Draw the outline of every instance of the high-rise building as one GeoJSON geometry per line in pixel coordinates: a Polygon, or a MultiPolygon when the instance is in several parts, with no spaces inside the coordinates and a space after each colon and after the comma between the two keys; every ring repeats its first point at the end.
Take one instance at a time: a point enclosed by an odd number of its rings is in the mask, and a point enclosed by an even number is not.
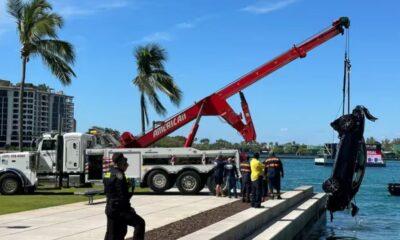
{"type": "MultiPolygon", "coordinates": [[[[23,142],[25,146],[29,146],[33,139],[40,137],[45,133],[59,130],[60,123],[62,132],[71,132],[75,131],[74,108],[73,97],[65,95],[62,91],[55,92],[47,86],[43,84],[36,86],[32,84],[25,84],[23,106],[23,132],[24,137],[23,142]]],[[[0,147],[11,146],[18,146],[19,120],[19,84],[13,85],[10,81],[0,80],[0,147]]]]}

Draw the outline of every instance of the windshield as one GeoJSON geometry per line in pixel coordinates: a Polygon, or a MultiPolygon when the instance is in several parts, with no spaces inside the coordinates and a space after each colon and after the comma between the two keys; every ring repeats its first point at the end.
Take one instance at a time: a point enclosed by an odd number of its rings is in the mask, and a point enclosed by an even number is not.
{"type": "Polygon", "coordinates": [[[51,150],[56,150],[56,140],[43,140],[42,145],[41,151],[42,150],[46,151],[51,150]]]}

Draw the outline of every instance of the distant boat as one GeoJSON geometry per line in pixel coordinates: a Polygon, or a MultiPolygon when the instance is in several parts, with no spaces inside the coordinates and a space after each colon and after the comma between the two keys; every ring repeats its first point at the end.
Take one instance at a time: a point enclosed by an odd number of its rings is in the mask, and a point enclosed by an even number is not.
{"type": "Polygon", "coordinates": [[[400,183],[389,183],[388,186],[388,191],[389,191],[391,195],[398,196],[400,196],[400,183]]]}
{"type": "Polygon", "coordinates": [[[367,154],[367,164],[365,165],[372,167],[385,167],[386,165],[386,164],[383,159],[383,156],[381,148],[381,144],[377,143],[375,144],[366,144],[367,154]]]}
{"type": "Polygon", "coordinates": [[[333,165],[336,154],[337,148],[337,143],[328,143],[324,145],[323,152],[318,156],[314,158],[314,161],[315,165],[333,166],[331,165],[333,165]]]}
{"type": "MultiPolygon", "coordinates": [[[[386,165],[382,157],[381,144],[377,143],[375,144],[366,144],[367,154],[367,161],[366,166],[371,167],[385,167],[386,165]]],[[[314,159],[315,166],[316,165],[331,166],[333,165],[336,154],[337,144],[333,143],[331,144],[325,144],[324,149],[324,153],[314,159]]]]}

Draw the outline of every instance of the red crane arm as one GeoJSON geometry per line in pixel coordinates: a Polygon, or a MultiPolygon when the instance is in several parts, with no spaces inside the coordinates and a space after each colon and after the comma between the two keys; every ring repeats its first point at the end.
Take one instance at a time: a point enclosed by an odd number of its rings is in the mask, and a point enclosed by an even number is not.
{"type": "Polygon", "coordinates": [[[136,139],[131,133],[127,132],[123,133],[120,139],[123,147],[129,148],[136,147],[146,147],[152,144],[193,120],[197,119],[187,140],[184,146],[190,146],[192,143],[198,128],[198,124],[200,117],[204,115],[221,116],[233,127],[240,133],[246,141],[250,141],[255,140],[256,135],[252,121],[247,103],[244,98],[243,94],[241,94],[242,104],[242,108],[245,115],[246,124],[241,121],[242,116],[236,114],[226,101],[226,99],[239,92],[264,77],[294,60],[298,58],[302,58],[306,56],[307,52],[322,44],[335,36],[344,32],[344,28],[348,28],[350,24],[348,17],[343,17],[333,22],[332,26],[326,30],[314,36],[308,40],[295,46],[286,52],[261,66],[232,83],[228,85],[221,90],[203,99],[186,109],[165,121],[163,123],[136,139]]]}
{"type": "Polygon", "coordinates": [[[253,71],[242,77],[236,81],[230,84],[215,94],[226,99],[244,89],[257,81],[273,72],[294,60],[300,57],[301,58],[305,57],[307,52],[322,44],[335,36],[344,32],[344,28],[348,28],[350,24],[349,18],[345,17],[341,17],[341,18],[333,22],[332,27],[302,43],[294,46],[294,47],[281,55],[259,67],[253,71]]]}

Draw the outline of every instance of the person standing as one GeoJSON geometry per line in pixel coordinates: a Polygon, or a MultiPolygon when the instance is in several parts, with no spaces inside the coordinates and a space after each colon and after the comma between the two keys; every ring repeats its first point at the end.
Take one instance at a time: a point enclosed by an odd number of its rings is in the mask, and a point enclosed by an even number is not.
{"type": "Polygon", "coordinates": [[[255,153],[253,156],[252,160],[250,161],[251,173],[252,197],[251,202],[251,206],[255,208],[260,208],[261,206],[262,185],[264,168],[263,164],[259,161],[259,153],[255,153]]]}
{"type": "Polygon", "coordinates": [[[104,175],[103,183],[107,199],[105,212],[107,217],[107,229],[105,237],[105,240],[124,240],[127,232],[127,226],[129,225],[135,227],[133,240],[143,240],[145,233],[145,222],[143,218],[139,216],[131,206],[130,202],[133,192],[129,192],[128,188],[129,188],[125,173],[129,165],[126,159],[122,153],[114,153],[112,158],[113,164],[109,172],[104,175]]]}
{"type": "Polygon", "coordinates": [[[224,174],[225,164],[225,160],[224,162],[220,155],[218,155],[215,160],[214,164],[216,165],[214,169],[214,178],[216,186],[215,189],[216,195],[217,197],[221,196],[224,197],[223,191],[222,188],[224,174]]]}
{"type": "MultiPolygon", "coordinates": [[[[267,169],[264,167],[264,172],[262,184],[262,202],[266,201],[268,196],[268,182],[267,169]]],[[[264,162],[264,166],[265,166],[265,160],[264,162]]]]}
{"type": "Polygon", "coordinates": [[[274,199],[274,196],[273,189],[275,189],[277,193],[277,199],[281,199],[280,193],[281,185],[281,180],[284,176],[283,164],[279,158],[275,156],[274,152],[270,152],[269,156],[265,162],[265,168],[267,172],[269,193],[272,199],[274,199]]]}
{"type": "Polygon", "coordinates": [[[250,179],[251,171],[249,157],[247,157],[240,163],[241,181],[241,186],[242,202],[250,202],[251,182],[251,177],[250,179]]]}
{"type": "Polygon", "coordinates": [[[234,197],[237,198],[237,191],[236,180],[237,180],[239,176],[237,168],[233,158],[228,158],[228,162],[225,166],[224,173],[225,178],[228,185],[228,197],[231,198],[231,191],[233,188],[234,197]]]}

